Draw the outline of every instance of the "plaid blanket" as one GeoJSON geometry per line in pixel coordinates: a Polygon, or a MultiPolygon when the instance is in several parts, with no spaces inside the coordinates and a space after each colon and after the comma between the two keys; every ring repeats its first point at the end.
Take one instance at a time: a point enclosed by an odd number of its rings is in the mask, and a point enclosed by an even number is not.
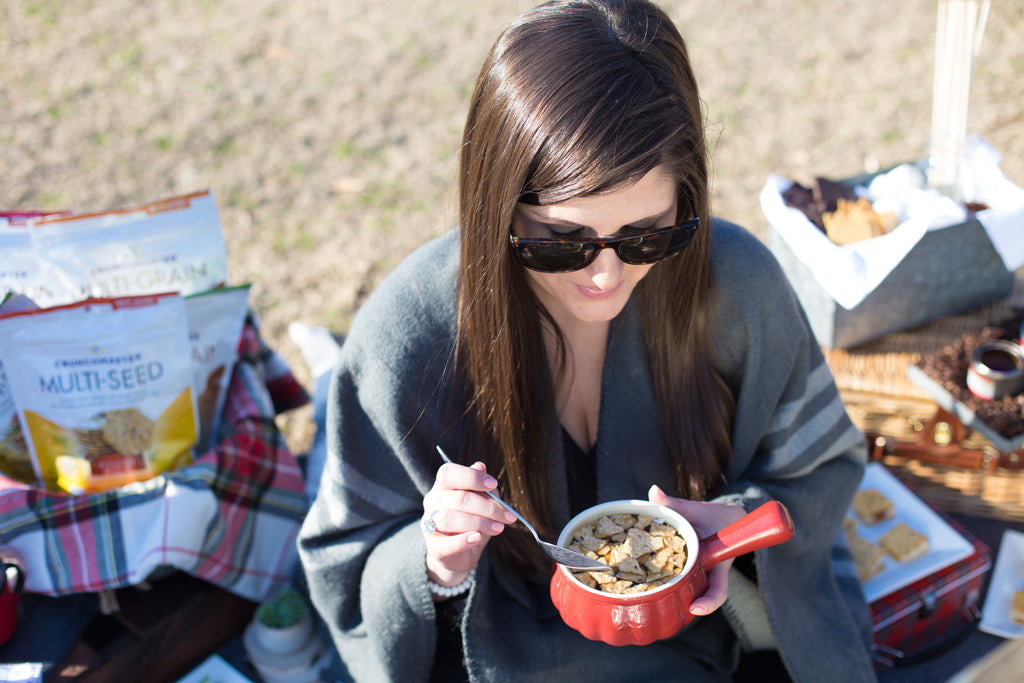
{"type": "Polygon", "coordinates": [[[275,414],[306,403],[308,396],[281,359],[263,343],[253,321],[245,326],[226,402],[221,438],[217,446],[187,466],[119,489],[78,496],[48,491],[0,476],[0,547],[19,553],[23,561],[26,591],[51,595],[98,591],[141,583],[158,567],[171,566],[258,602],[289,580],[297,558],[295,540],[305,507],[302,472],[275,424],[275,414]]]}

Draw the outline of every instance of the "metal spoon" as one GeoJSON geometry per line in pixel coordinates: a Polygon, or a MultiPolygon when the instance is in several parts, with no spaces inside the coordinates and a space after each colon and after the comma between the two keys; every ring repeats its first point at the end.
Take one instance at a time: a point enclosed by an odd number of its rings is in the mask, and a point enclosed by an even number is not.
{"type": "MultiPolygon", "coordinates": [[[[513,514],[518,520],[524,524],[547,555],[555,562],[571,569],[590,571],[612,571],[609,566],[578,552],[556,545],[542,541],[533,526],[514,509],[493,492],[487,491],[487,495],[513,514]]],[[[446,463],[453,464],[451,460],[441,448],[440,446],[436,446],[438,452],[446,463]]]]}

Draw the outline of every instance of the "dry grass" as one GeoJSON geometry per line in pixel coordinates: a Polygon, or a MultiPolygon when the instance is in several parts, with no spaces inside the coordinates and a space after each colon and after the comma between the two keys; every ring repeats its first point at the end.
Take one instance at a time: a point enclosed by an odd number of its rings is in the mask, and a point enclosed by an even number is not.
{"type": "MultiPolygon", "coordinates": [[[[253,302],[268,340],[307,381],[309,376],[285,328],[296,319],[344,331],[361,301],[411,248],[451,227],[451,179],[468,96],[478,66],[503,24],[534,2],[526,0],[451,1],[215,0],[139,3],[129,0],[17,0],[0,4],[0,166],[0,208],[102,210],[210,187],[217,193],[234,282],[253,282],[253,302]]],[[[756,197],[769,172],[807,182],[816,175],[847,176],[868,166],[893,164],[924,155],[930,121],[936,6],[934,0],[874,3],[737,0],[710,2],[672,0],[663,3],[687,37],[706,103],[715,156],[714,210],[762,235],[766,227],[756,197]]],[[[1024,82],[1024,7],[1015,2],[994,2],[972,85],[969,125],[1004,153],[1004,171],[1019,184],[1024,182],[1024,139],[1020,89],[1024,82]]],[[[296,450],[302,450],[309,439],[309,412],[301,411],[282,421],[296,450]]]]}

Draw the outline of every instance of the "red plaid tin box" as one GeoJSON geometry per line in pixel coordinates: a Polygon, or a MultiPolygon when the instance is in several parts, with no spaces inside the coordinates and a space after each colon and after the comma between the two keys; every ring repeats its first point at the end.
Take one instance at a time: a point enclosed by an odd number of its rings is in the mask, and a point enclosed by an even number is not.
{"type": "Polygon", "coordinates": [[[983,579],[992,566],[990,550],[986,544],[949,516],[936,511],[947,524],[971,543],[974,551],[965,558],[873,601],[870,605],[873,622],[874,658],[878,667],[883,668],[924,659],[939,652],[953,640],[966,633],[980,617],[983,579]]]}

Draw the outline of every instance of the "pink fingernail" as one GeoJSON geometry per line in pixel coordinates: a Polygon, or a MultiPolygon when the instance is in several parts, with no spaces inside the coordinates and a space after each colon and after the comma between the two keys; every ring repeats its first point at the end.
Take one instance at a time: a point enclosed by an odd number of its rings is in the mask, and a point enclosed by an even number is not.
{"type": "Polygon", "coordinates": [[[504,524],[497,522],[491,522],[491,528],[494,533],[500,533],[504,528],[504,524]]]}
{"type": "Polygon", "coordinates": [[[484,483],[486,487],[491,489],[496,488],[498,484],[497,480],[489,476],[485,478],[484,483]]]}

